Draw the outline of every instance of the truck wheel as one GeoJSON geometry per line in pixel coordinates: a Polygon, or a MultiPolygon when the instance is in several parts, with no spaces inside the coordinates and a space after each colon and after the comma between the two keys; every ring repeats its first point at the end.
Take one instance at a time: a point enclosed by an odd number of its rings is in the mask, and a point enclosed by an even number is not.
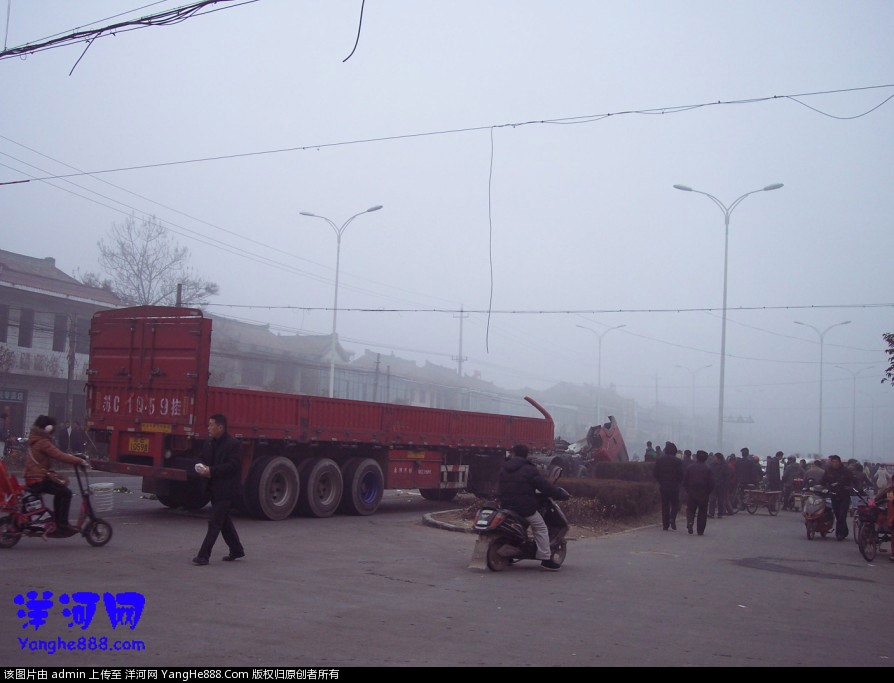
{"type": "Polygon", "coordinates": [[[328,458],[316,458],[305,463],[301,468],[300,475],[304,485],[298,503],[298,511],[305,516],[324,518],[333,515],[341,503],[344,485],[341,471],[336,463],[328,458]]]}
{"type": "Polygon", "coordinates": [[[181,507],[180,499],[178,495],[172,494],[156,494],[158,501],[162,503],[166,507],[174,509],[181,507]]]}
{"type": "Polygon", "coordinates": [[[252,514],[271,520],[281,520],[287,518],[295,508],[299,495],[299,476],[296,467],[288,458],[281,456],[265,456],[252,465],[244,486],[244,497],[247,510],[252,514]]]}
{"type": "Polygon", "coordinates": [[[183,508],[193,511],[202,509],[210,500],[210,493],[205,485],[177,482],[171,482],[169,494],[157,494],[158,500],[167,507],[172,508],[183,508]]]}
{"type": "Polygon", "coordinates": [[[380,466],[373,458],[356,458],[348,461],[345,466],[343,474],[344,487],[341,508],[347,514],[366,516],[374,513],[380,504],[384,491],[384,477],[380,466]]]}
{"type": "Polygon", "coordinates": [[[420,489],[419,491],[421,496],[426,500],[444,502],[450,502],[454,500],[458,493],[458,489],[420,489]]]}

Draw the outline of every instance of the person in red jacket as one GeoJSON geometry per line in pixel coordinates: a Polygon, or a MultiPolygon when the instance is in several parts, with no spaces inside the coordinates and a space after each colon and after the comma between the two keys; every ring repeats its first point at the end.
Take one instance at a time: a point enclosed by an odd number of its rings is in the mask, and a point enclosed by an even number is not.
{"type": "Polygon", "coordinates": [[[56,426],[56,419],[50,416],[39,415],[32,426],[28,438],[28,451],[25,464],[25,480],[27,488],[34,494],[49,493],[54,497],[54,518],[57,528],[51,535],[57,537],[66,537],[78,533],[79,529],[69,524],[68,518],[72,492],[59,476],[52,469],[52,460],[89,468],[89,463],[78,457],[65,453],[55,446],[53,439],[53,432],[56,426]]]}

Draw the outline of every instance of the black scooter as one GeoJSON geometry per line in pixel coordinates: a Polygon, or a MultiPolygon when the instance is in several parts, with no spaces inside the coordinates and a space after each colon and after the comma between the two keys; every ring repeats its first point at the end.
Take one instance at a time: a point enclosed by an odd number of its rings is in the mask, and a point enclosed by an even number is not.
{"type": "MultiPolygon", "coordinates": [[[[536,560],[536,545],[532,536],[529,532],[529,524],[524,518],[509,510],[500,507],[496,501],[487,501],[479,510],[475,517],[473,529],[478,535],[469,568],[495,571],[500,571],[520,560],[536,560]]],[[[549,531],[551,554],[551,560],[561,567],[566,557],[567,547],[566,535],[569,527],[567,519],[555,501],[539,492],[539,511],[547,525],[549,531]]]]}

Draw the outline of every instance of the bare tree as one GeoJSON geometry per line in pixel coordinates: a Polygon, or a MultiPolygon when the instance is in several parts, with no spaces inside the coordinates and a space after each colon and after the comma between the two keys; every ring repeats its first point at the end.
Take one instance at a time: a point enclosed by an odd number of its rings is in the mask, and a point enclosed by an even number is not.
{"type": "Polygon", "coordinates": [[[189,249],[178,245],[155,216],[146,217],[138,224],[136,218],[131,216],[121,223],[114,224],[106,238],[98,242],[100,254],[99,261],[105,276],[90,272],[80,276],[82,282],[112,291],[130,305],[175,305],[177,296],[177,286],[181,285],[181,304],[201,306],[220,291],[217,284],[203,279],[188,266],[189,249]]]}

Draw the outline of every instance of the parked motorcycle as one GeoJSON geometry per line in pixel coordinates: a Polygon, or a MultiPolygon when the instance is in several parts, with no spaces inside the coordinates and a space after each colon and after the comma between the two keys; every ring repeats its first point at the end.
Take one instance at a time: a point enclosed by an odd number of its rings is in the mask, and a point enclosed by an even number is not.
{"type": "MultiPolygon", "coordinates": [[[[520,560],[536,560],[536,546],[526,519],[507,509],[500,507],[496,501],[487,501],[477,512],[474,522],[473,529],[478,535],[469,568],[500,571],[520,560]]],[[[561,567],[565,559],[567,551],[566,535],[569,528],[567,518],[554,500],[538,492],[539,502],[539,511],[547,525],[550,539],[551,560],[561,567]]]]}
{"type": "MultiPolygon", "coordinates": [[[[45,506],[42,496],[32,492],[18,482],[15,476],[8,474],[5,467],[0,462],[0,549],[8,549],[16,545],[23,536],[41,538],[45,540],[59,538],[54,535],[57,527],[51,511],[45,506]]],[[[112,537],[112,528],[109,523],[97,517],[90,500],[91,493],[87,480],[86,468],[77,464],[74,468],[81,496],[81,505],[79,519],[74,526],[91,546],[104,546],[112,537]]]]}
{"type": "Polygon", "coordinates": [[[835,526],[835,520],[828,489],[821,486],[816,485],[809,488],[809,493],[804,501],[803,514],[806,530],[807,539],[812,541],[818,532],[824,539],[829,532],[833,531],[835,526]]]}

